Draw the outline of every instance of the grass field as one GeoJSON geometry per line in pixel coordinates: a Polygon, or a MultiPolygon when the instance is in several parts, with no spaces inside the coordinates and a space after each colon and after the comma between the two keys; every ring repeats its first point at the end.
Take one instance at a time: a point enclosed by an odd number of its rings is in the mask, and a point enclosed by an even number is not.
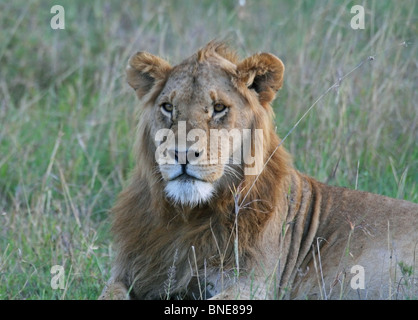
{"type": "Polygon", "coordinates": [[[235,1],[65,1],[65,30],[53,30],[50,26],[52,1],[17,1],[0,1],[0,299],[96,299],[109,276],[112,251],[108,212],[125,183],[133,164],[132,150],[136,120],[133,116],[139,105],[124,78],[124,70],[129,56],[137,51],[148,51],[166,58],[174,65],[214,38],[227,38],[243,57],[258,51],[272,52],[282,59],[286,67],[284,86],[274,104],[278,132],[282,138],[322,93],[360,63],[365,62],[321,100],[285,141],[286,148],[293,154],[295,165],[299,170],[331,184],[363,190],[418,202],[418,61],[417,46],[418,6],[416,1],[249,1],[241,6],[235,1]],[[350,8],[355,4],[364,4],[365,14],[365,30],[352,30],[350,8]],[[51,289],[52,265],[64,266],[65,289],[51,289]]]}

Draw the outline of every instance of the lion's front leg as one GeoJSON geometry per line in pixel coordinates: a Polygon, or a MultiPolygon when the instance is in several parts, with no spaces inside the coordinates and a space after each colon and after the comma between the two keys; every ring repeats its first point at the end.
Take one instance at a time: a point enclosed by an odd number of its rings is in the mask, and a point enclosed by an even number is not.
{"type": "Polygon", "coordinates": [[[251,298],[245,293],[247,292],[239,292],[242,290],[239,290],[235,287],[230,287],[222,292],[213,296],[208,300],[248,300],[251,298]]]}
{"type": "Polygon", "coordinates": [[[267,293],[268,291],[264,284],[265,283],[260,282],[260,283],[252,281],[251,285],[243,281],[239,283],[234,284],[225,289],[221,292],[217,294],[210,298],[210,300],[262,300],[271,298],[267,293]]]}
{"type": "Polygon", "coordinates": [[[130,298],[128,292],[128,290],[124,283],[123,283],[119,281],[115,281],[112,277],[107,283],[104,288],[100,296],[99,295],[99,300],[129,300],[130,298]]]}

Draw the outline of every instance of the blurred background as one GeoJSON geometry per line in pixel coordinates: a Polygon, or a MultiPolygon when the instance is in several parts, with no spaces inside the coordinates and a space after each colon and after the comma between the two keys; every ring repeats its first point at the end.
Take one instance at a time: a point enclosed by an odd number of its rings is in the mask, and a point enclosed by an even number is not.
{"type": "Polygon", "coordinates": [[[417,35],[418,18],[416,1],[269,1],[265,0],[195,1],[28,1],[0,1],[0,299],[96,299],[109,275],[113,255],[108,213],[117,195],[126,183],[134,162],[132,151],[136,123],[135,110],[141,105],[125,80],[124,72],[129,56],[137,51],[148,51],[177,64],[213,39],[227,39],[242,58],[261,51],[271,52],[281,58],[286,67],[284,85],[274,103],[278,134],[283,138],[310,106],[340,78],[360,66],[320,100],[283,144],[293,155],[296,168],[324,182],[418,202],[418,74],[417,35]],[[50,23],[56,13],[51,13],[51,7],[59,3],[65,10],[65,29],[52,29],[50,23]],[[355,14],[349,11],[357,3],[365,9],[364,29],[352,30],[350,23],[355,14]],[[51,289],[52,265],[64,266],[64,287],[51,289]]]}

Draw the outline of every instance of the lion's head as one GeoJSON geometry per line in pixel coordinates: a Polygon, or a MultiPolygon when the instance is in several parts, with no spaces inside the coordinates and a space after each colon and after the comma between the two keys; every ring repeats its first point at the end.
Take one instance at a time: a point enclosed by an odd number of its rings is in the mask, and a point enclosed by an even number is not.
{"type": "Polygon", "coordinates": [[[146,162],[154,168],[148,175],[159,174],[164,187],[165,195],[172,203],[191,207],[208,202],[233,182],[237,184],[245,180],[245,176],[253,176],[259,173],[277,141],[272,121],[273,113],[270,103],[282,85],[284,66],[280,59],[270,53],[258,53],[240,62],[235,53],[222,43],[211,42],[195,54],[174,67],[164,60],[149,53],[139,52],[130,58],[127,70],[128,83],[135,90],[138,97],[144,101],[138,132],[138,166],[147,167],[146,162]]]}

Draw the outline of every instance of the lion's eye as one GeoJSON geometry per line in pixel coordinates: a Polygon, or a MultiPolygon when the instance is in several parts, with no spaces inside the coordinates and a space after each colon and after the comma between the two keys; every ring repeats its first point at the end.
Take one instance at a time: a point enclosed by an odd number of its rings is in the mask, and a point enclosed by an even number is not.
{"type": "Polygon", "coordinates": [[[172,104],[168,103],[163,103],[161,106],[162,109],[167,112],[170,113],[172,112],[174,108],[172,104]]]}
{"type": "Polygon", "coordinates": [[[214,111],[215,113],[219,113],[223,111],[227,108],[226,106],[220,103],[218,103],[214,105],[214,111]]]}

